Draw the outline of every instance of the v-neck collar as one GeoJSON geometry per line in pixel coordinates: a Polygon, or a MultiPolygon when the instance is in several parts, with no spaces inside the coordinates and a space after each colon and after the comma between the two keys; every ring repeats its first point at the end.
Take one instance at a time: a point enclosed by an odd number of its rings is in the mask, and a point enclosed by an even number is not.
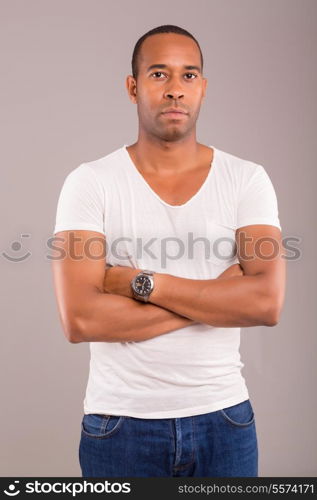
{"type": "Polygon", "coordinates": [[[206,177],[203,183],[193,196],[186,202],[180,205],[172,205],[163,200],[151,187],[137,168],[132,159],[129,153],[126,148],[127,148],[127,144],[123,144],[122,150],[132,171],[134,171],[139,179],[147,188],[160,202],[168,207],[173,209],[182,208],[186,206],[192,202],[202,192],[209,181],[209,180],[213,174],[217,162],[218,156],[218,149],[211,145],[207,146],[214,150],[213,157],[210,168],[206,177]]]}

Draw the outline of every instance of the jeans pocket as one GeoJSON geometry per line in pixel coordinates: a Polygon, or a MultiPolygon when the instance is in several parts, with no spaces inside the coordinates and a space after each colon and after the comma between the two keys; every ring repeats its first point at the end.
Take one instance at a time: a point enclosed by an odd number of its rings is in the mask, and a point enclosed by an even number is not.
{"type": "Polygon", "coordinates": [[[124,416],[111,415],[97,414],[84,414],[81,424],[82,433],[87,436],[93,438],[100,439],[107,438],[111,436],[120,430],[122,424],[125,418],[124,416]]]}
{"type": "Polygon", "coordinates": [[[220,415],[228,422],[233,425],[240,427],[244,427],[249,426],[254,423],[255,419],[255,415],[250,401],[249,399],[237,404],[220,410],[220,415]]]}

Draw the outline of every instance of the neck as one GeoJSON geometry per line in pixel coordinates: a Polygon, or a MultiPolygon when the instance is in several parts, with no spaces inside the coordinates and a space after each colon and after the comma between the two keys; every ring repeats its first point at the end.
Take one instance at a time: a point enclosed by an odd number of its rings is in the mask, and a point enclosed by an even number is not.
{"type": "Polygon", "coordinates": [[[161,140],[157,138],[153,139],[146,138],[139,134],[138,141],[134,144],[129,146],[128,150],[134,157],[143,170],[150,172],[157,173],[165,171],[181,172],[191,168],[197,164],[201,155],[202,145],[197,142],[195,137],[189,137],[175,142],[161,140]]]}

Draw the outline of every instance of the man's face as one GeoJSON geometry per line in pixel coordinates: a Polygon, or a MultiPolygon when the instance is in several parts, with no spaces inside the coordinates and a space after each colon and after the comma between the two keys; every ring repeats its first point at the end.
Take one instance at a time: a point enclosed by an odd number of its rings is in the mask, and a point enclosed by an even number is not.
{"type": "Polygon", "coordinates": [[[193,132],[199,114],[201,102],[205,94],[207,81],[202,75],[200,52],[194,40],[186,36],[172,33],[151,35],[143,43],[139,54],[137,82],[130,75],[127,80],[127,84],[131,99],[137,104],[137,108],[140,126],[146,133],[167,141],[174,141],[184,138],[193,132]],[[186,113],[174,115],[165,112],[169,108],[176,108],[186,113]]]}

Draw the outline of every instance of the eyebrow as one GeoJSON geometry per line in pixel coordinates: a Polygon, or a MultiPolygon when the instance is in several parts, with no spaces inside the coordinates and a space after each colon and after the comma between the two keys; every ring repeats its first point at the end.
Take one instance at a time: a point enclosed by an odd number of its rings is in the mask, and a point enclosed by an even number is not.
{"type": "MultiPolygon", "coordinates": [[[[169,67],[168,66],[164,64],[153,64],[147,68],[147,72],[148,72],[153,69],[157,68],[161,69],[165,69],[169,67]]],[[[190,65],[186,65],[182,67],[187,70],[197,70],[200,74],[201,72],[201,68],[198,66],[190,65]]]]}

